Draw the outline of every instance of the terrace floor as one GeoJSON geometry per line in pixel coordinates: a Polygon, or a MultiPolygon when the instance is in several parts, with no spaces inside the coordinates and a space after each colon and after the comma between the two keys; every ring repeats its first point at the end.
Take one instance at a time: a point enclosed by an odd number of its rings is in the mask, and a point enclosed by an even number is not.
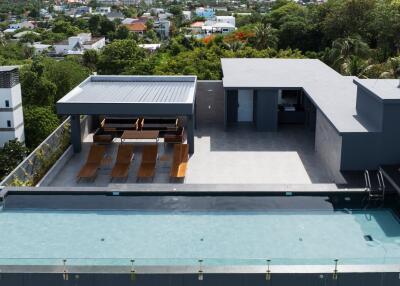
{"type": "MultiPolygon", "coordinates": [[[[314,133],[306,130],[301,126],[281,126],[279,132],[257,132],[250,128],[243,127],[227,132],[219,127],[203,126],[196,130],[195,137],[195,153],[190,157],[187,174],[184,183],[191,184],[296,184],[333,183],[328,174],[314,152],[314,133]]],[[[91,135],[86,138],[81,154],[74,154],[71,158],[49,184],[51,186],[87,186],[98,187],[136,184],[136,177],[141,159],[141,149],[146,142],[135,142],[135,155],[130,170],[128,179],[121,181],[110,181],[110,174],[112,165],[105,166],[99,170],[98,175],[94,181],[76,181],[76,175],[86,159],[90,145],[91,135]]],[[[158,160],[156,168],[156,174],[153,183],[170,183],[169,174],[171,161],[162,161],[158,160]]],[[[165,154],[172,160],[172,146],[161,143],[159,145],[159,157],[165,154]]],[[[107,147],[107,154],[115,158],[118,145],[117,141],[107,147]]]]}

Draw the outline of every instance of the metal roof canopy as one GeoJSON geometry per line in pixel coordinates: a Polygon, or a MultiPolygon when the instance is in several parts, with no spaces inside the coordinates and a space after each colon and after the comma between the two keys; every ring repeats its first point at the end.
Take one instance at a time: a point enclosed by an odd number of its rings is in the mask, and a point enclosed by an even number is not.
{"type": "Polygon", "coordinates": [[[136,115],[159,116],[194,115],[194,109],[195,95],[197,76],[119,76],[91,75],[56,103],[57,110],[58,114],[67,115],[136,115]]]}

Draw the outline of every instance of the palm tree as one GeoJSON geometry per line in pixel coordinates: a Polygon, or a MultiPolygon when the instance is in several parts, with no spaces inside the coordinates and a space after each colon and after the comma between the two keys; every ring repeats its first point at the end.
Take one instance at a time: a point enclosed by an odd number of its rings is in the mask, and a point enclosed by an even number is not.
{"type": "Polygon", "coordinates": [[[348,60],[343,63],[340,68],[342,74],[348,76],[356,76],[360,78],[367,78],[367,74],[369,70],[373,67],[368,60],[365,60],[355,56],[350,56],[348,60]]]}
{"type": "Polygon", "coordinates": [[[388,70],[382,73],[381,72],[380,78],[400,78],[400,57],[396,57],[388,59],[385,65],[388,66],[388,70]]]}
{"type": "Polygon", "coordinates": [[[233,51],[237,51],[242,49],[245,45],[243,42],[239,41],[234,41],[230,43],[226,43],[228,48],[233,51]]]}
{"type": "Polygon", "coordinates": [[[263,21],[259,23],[258,23],[255,28],[255,47],[260,50],[268,48],[273,48],[277,47],[278,39],[276,35],[276,30],[268,23],[264,21],[263,21]]]}
{"type": "Polygon", "coordinates": [[[345,38],[340,38],[334,41],[328,55],[329,59],[332,63],[333,67],[341,72],[344,72],[343,68],[352,64],[352,60],[354,64],[355,59],[361,59],[366,58],[370,54],[371,50],[368,45],[364,42],[358,37],[347,37],[345,38]]]}

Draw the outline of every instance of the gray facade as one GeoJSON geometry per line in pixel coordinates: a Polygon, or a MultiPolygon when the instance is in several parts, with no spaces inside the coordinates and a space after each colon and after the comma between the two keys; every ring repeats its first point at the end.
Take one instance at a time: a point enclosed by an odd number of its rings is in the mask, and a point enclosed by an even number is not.
{"type": "Polygon", "coordinates": [[[198,126],[204,124],[214,124],[218,125],[223,126],[224,122],[224,90],[223,85],[221,80],[197,80],[196,97],[196,102],[195,109],[196,119],[196,123],[198,126]]]}
{"type": "Polygon", "coordinates": [[[342,138],[336,131],[329,122],[323,114],[319,111],[317,111],[316,127],[315,134],[315,152],[322,160],[327,167],[327,169],[331,172],[331,176],[336,176],[335,172],[341,169],[342,138]]]}
{"type": "Polygon", "coordinates": [[[35,286],[39,285],[46,286],[62,285],[67,286],[111,286],[115,285],[124,286],[138,285],[151,286],[155,285],[194,286],[218,286],[222,285],[243,286],[273,286],[286,286],[290,285],[303,286],[317,285],[334,286],[340,285],[345,286],[363,285],[364,286],[392,286],[398,284],[398,272],[393,271],[384,273],[374,272],[373,271],[366,273],[361,272],[345,273],[339,273],[337,279],[333,279],[333,272],[307,273],[276,273],[272,272],[270,280],[266,280],[266,273],[224,273],[205,273],[202,280],[198,280],[198,273],[172,273],[168,274],[160,273],[145,274],[139,273],[132,275],[129,269],[126,269],[126,273],[89,273],[69,272],[67,276],[61,273],[2,273],[0,283],[5,286],[35,286]]]}
{"type": "Polygon", "coordinates": [[[400,163],[400,134],[398,126],[400,119],[400,89],[398,85],[398,80],[361,80],[354,77],[343,77],[318,60],[272,59],[222,59],[222,64],[224,77],[223,82],[225,90],[225,125],[239,121],[236,113],[239,105],[237,100],[238,92],[243,89],[254,90],[253,123],[258,131],[279,131],[279,122],[285,123],[288,118],[282,118],[282,112],[278,111],[278,95],[280,91],[289,90],[299,90],[305,95],[304,104],[304,115],[291,112],[289,121],[304,122],[310,129],[315,130],[315,151],[322,159],[333,174],[342,171],[376,169],[381,165],[400,163]]]}
{"type": "Polygon", "coordinates": [[[253,110],[255,114],[255,125],[258,131],[277,131],[278,127],[278,108],[277,110],[278,102],[278,96],[279,90],[255,90],[255,97],[254,108],[253,110]]]}

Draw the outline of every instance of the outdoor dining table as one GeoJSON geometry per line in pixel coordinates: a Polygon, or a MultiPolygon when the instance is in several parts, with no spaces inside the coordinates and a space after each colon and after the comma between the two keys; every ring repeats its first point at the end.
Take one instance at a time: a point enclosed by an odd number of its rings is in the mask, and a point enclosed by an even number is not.
{"type": "Polygon", "coordinates": [[[130,140],[137,139],[153,139],[157,141],[155,142],[158,142],[159,136],[159,131],[157,130],[148,130],[144,131],[130,130],[125,130],[122,135],[121,138],[121,142],[122,144],[123,140],[127,140],[132,139],[130,140]]]}

